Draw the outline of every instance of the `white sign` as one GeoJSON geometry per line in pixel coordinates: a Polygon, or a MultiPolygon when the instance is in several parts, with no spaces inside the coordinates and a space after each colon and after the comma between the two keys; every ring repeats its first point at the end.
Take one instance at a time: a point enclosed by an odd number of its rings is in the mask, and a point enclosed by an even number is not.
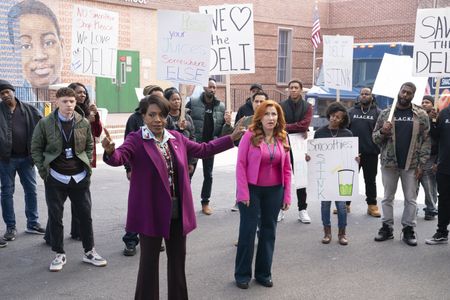
{"type": "Polygon", "coordinates": [[[233,5],[209,6],[203,6],[199,7],[199,11],[212,16],[212,33],[210,37],[211,57],[211,65],[210,74],[216,75],[231,74],[255,73],[254,40],[253,4],[235,4],[233,5]]]}
{"type": "Polygon", "coordinates": [[[409,56],[401,56],[385,53],[374,84],[373,91],[374,94],[392,98],[396,98],[403,83],[408,82],[413,82],[416,86],[416,92],[412,102],[418,105],[421,105],[422,100],[427,84],[427,77],[414,77],[411,73],[411,67],[413,63],[413,59],[409,56]]]}
{"type": "Polygon", "coordinates": [[[209,78],[210,60],[210,56],[211,17],[203,14],[197,13],[176,11],[158,10],[158,34],[157,75],[157,79],[179,83],[206,86],[209,78]]]}
{"type": "Polygon", "coordinates": [[[352,80],[353,58],[353,36],[325,36],[323,38],[323,57],[324,79],[324,84],[326,88],[332,88],[352,91],[352,80]]]}
{"type": "Polygon", "coordinates": [[[118,38],[118,31],[119,17],[118,13],[85,6],[74,5],[72,26],[71,69],[74,73],[99,77],[116,78],[116,73],[118,38]]]}
{"type": "Polygon", "coordinates": [[[307,140],[302,137],[304,136],[300,133],[293,134],[289,134],[289,141],[291,148],[292,153],[294,158],[293,161],[294,171],[293,169],[294,176],[295,188],[298,189],[302,188],[306,188],[308,183],[308,178],[307,163],[305,159],[305,155],[307,152],[307,140]]]}
{"type": "Polygon", "coordinates": [[[413,74],[417,76],[425,76],[429,77],[444,76],[450,75],[450,7],[445,8],[425,9],[417,10],[416,24],[415,33],[413,74]]]}
{"type": "Polygon", "coordinates": [[[307,190],[308,198],[317,201],[349,201],[356,200],[358,196],[358,164],[355,159],[358,155],[358,137],[349,137],[341,138],[323,138],[308,140],[308,154],[311,158],[308,164],[308,185],[307,190]]]}

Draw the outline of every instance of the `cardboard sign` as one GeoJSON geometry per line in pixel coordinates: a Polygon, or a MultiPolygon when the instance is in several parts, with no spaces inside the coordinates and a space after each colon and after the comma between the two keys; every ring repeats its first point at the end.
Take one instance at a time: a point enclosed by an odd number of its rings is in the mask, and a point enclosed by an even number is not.
{"type": "Polygon", "coordinates": [[[355,159],[358,155],[358,137],[348,137],[344,138],[340,137],[338,138],[324,138],[308,140],[308,154],[311,158],[308,164],[308,187],[307,185],[308,200],[319,201],[349,201],[356,200],[358,196],[358,164],[355,159]]]}
{"type": "Polygon", "coordinates": [[[118,13],[85,6],[74,5],[72,31],[72,44],[71,69],[74,73],[99,77],[116,78],[117,51],[118,45],[118,31],[119,17],[118,13]]]}
{"type": "Polygon", "coordinates": [[[237,4],[233,5],[209,6],[203,6],[199,7],[199,11],[212,16],[212,33],[210,37],[211,57],[211,65],[210,74],[215,75],[255,73],[254,36],[253,9],[253,4],[237,4]]]}
{"type": "Polygon", "coordinates": [[[413,59],[414,59],[413,70],[413,74],[417,76],[435,77],[436,76],[446,76],[450,75],[450,7],[445,8],[423,9],[417,10],[413,59]]]}
{"type": "Polygon", "coordinates": [[[308,172],[307,163],[305,159],[305,155],[307,152],[307,140],[303,138],[303,135],[299,133],[289,134],[289,141],[294,160],[293,162],[294,170],[293,169],[294,176],[295,188],[298,189],[302,188],[306,188],[308,183],[308,172]]]}
{"type": "Polygon", "coordinates": [[[210,60],[210,56],[211,17],[203,14],[177,11],[158,10],[158,34],[157,75],[157,79],[170,81],[176,83],[190,84],[206,86],[209,78],[210,60]]]}
{"type": "Polygon", "coordinates": [[[408,56],[400,56],[385,53],[374,84],[373,91],[374,94],[389,97],[395,99],[397,96],[403,83],[408,82],[413,82],[416,86],[416,92],[412,102],[418,105],[421,105],[422,99],[426,89],[427,81],[427,77],[414,77],[411,72],[411,66],[413,63],[413,59],[408,56]]]}
{"type": "Polygon", "coordinates": [[[325,88],[332,88],[352,91],[353,51],[353,36],[323,36],[323,57],[324,79],[325,88]]]}

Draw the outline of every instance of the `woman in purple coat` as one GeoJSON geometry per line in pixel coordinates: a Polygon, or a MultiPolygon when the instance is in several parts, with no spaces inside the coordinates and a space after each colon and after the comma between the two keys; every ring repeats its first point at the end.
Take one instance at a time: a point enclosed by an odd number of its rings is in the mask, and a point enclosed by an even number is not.
{"type": "Polygon", "coordinates": [[[168,262],[168,299],[188,299],[185,271],[186,241],[186,235],[196,227],[196,222],[188,169],[188,157],[206,158],[234,147],[233,141],[240,139],[244,129],[239,125],[231,135],[216,139],[208,143],[199,144],[190,140],[178,132],[165,129],[166,118],[170,110],[170,106],[167,100],[155,95],[151,95],[144,98],[140,103],[140,111],[143,115],[144,125],[140,130],[129,134],[123,144],[116,149],[107,132],[102,144],[105,150],[104,161],[111,166],[119,166],[129,162],[133,171],[131,174],[126,231],[135,232],[140,234],[141,252],[135,299],[159,299],[159,259],[161,240],[165,239],[168,262]]]}

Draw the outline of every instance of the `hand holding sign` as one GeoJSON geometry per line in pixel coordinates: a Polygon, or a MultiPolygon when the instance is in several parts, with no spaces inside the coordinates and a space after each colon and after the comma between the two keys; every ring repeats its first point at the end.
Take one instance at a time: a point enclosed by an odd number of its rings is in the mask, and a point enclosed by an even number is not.
{"type": "Polygon", "coordinates": [[[102,147],[104,148],[105,152],[107,155],[111,155],[115,150],[115,144],[113,140],[112,140],[108,131],[105,127],[104,130],[105,134],[105,138],[102,141],[102,147]]]}

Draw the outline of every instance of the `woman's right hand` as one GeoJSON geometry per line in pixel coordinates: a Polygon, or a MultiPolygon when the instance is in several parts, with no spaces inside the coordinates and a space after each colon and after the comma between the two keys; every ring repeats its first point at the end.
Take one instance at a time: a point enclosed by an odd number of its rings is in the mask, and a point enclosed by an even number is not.
{"type": "Polygon", "coordinates": [[[231,138],[235,141],[239,140],[245,132],[246,128],[243,126],[242,126],[244,117],[243,119],[242,117],[235,126],[233,131],[231,134],[231,138]]]}
{"type": "Polygon", "coordinates": [[[249,207],[250,203],[250,200],[245,200],[247,201],[241,201],[241,203],[242,203],[248,207],[249,207]]]}
{"type": "Polygon", "coordinates": [[[115,144],[113,140],[112,140],[108,131],[106,128],[103,128],[105,133],[105,136],[103,140],[102,141],[102,147],[104,148],[105,152],[107,155],[111,155],[115,150],[115,144]]]}

